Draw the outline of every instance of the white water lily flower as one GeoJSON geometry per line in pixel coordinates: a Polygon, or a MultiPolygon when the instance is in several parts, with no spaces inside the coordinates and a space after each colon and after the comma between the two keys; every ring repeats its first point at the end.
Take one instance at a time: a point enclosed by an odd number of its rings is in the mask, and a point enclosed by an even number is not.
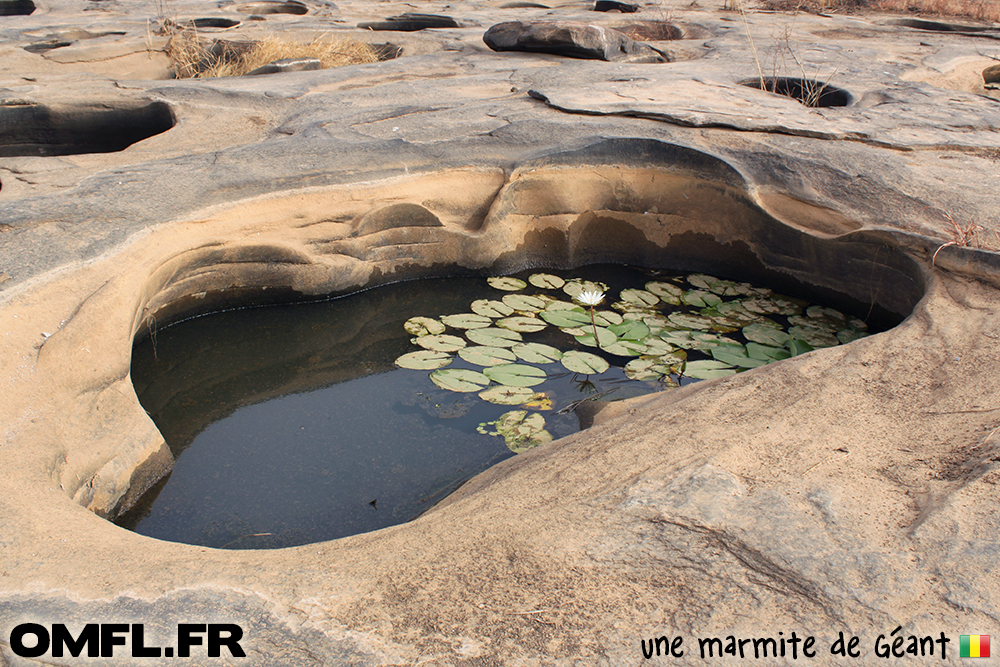
{"type": "Polygon", "coordinates": [[[575,298],[579,303],[586,306],[596,306],[602,302],[605,296],[605,292],[595,291],[583,291],[575,298]]]}

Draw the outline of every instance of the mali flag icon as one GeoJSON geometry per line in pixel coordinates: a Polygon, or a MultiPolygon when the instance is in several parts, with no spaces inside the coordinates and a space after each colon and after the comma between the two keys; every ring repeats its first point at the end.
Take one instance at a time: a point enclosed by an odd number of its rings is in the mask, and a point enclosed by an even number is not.
{"type": "Polygon", "coordinates": [[[960,657],[990,657],[990,635],[960,635],[960,657]]]}

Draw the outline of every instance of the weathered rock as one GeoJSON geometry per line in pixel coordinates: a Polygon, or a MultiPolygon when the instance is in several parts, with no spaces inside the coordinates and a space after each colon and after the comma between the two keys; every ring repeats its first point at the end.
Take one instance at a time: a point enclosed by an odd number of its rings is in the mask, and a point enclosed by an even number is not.
{"type": "Polygon", "coordinates": [[[277,60],[250,71],[247,75],[257,75],[318,70],[322,68],[322,62],[317,58],[288,58],[277,60]]]}
{"type": "Polygon", "coordinates": [[[439,15],[412,13],[405,13],[398,16],[390,17],[383,21],[358,23],[356,27],[371,30],[413,32],[425,29],[442,28],[455,28],[459,27],[458,23],[451,17],[439,15]]]}
{"type": "Polygon", "coordinates": [[[988,84],[995,84],[1000,83],[1000,64],[993,65],[984,69],[982,73],[984,82],[988,84]]]}
{"type": "Polygon", "coordinates": [[[685,35],[681,28],[669,21],[641,21],[622,25],[616,25],[615,29],[638,41],[665,41],[682,39],[685,35]]]}
{"type": "MultiPolygon", "coordinates": [[[[369,65],[275,77],[153,81],[137,64],[163,58],[163,40],[145,34],[155,0],[89,3],[46,0],[35,15],[3,19],[2,107],[117,111],[157,104],[180,121],[117,152],[42,156],[51,144],[67,152],[112,145],[123,116],[84,133],[77,117],[56,135],[22,109],[0,131],[0,142],[35,144],[0,158],[0,664],[37,664],[13,655],[9,635],[18,623],[145,623],[147,645],[175,646],[177,623],[232,622],[243,627],[247,667],[355,665],[634,665],[641,661],[640,638],[684,636],[685,658],[697,653],[696,637],[816,635],[818,667],[843,667],[844,659],[828,652],[839,631],[860,638],[858,665],[873,664],[878,634],[948,635],[954,664],[959,633],[1000,634],[998,517],[997,342],[1000,338],[1000,260],[989,250],[953,245],[955,226],[984,225],[972,240],[995,248],[996,204],[983,185],[996,181],[1000,114],[982,90],[986,32],[977,37],[884,26],[884,18],[746,13],[753,34],[786,34],[809,73],[854,95],[849,107],[816,108],[737,84],[758,74],[743,28],[713,2],[671,8],[689,38],[670,47],[686,56],[669,66],[487,54],[481,38],[499,10],[487,0],[462,4],[463,28],[392,35],[407,57],[369,65]],[[122,510],[171,463],[162,436],[137,400],[130,369],[133,335],[199,312],[295,296],[318,297],[403,279],[607,261],[789,284],[801,278],[863,317],[889,310],[908,317],[897,327],[846,345],[603,409],[590,429],[502,463],[411,523],[339,540],[271,551],[218,550],[153,540],[101,519],[122,510]],[[79,40],[74,27],[121,33],[33,55],[21,47],[50,39],[79,40]]],[[[375,15],[370,0],[309,3],[307,14],[269,13],[267,29],[306,43],[336,19],[351,25],[375,15]]],[[[592,13],[590,3],[560,3],[559,16],[586,23],[615,18],[592,13]]],[[[181,16],[204,16],[204,0],[170,0],[181,16]]],[[[138,662],[121,646],[100,664],[131,667],[138,662]]],[[[222,665],[198,648],[178,665],[222,665]]],[[[259,38],[258,25],[233,27],[237,40],[259,38]]],[[[293,388],[301,377],[262,379],[293,388]]],[[[546,11],[511,9],[511,19],[546,11]]],[[[37,663],[72,664],[45,654],[37,663]]]]}
{"type": "Polygon", "coordinates": [[[484,35],[483,40],[493,51],[522,51],[555,54],[575,58],[638,63],[660,63],[670,61],[665,54],[647,45],[635,41],[617,30],[593,24],[570,22],[507,22],[492,26],[484,35]]]}
{"type": "Polygon", "coordinates": [[[74,42],[61,40],[50,40],[48,41],[35,43],[24,46],[24,50],[33,53],[41,53],[52,50],[69,46],[74,42]]]}
{"type": "Polygon", "coordinates": [[[602,12],[617,11],[623,13],[633,13],[639,10],[639,6],[634,4],[622,2],[615,0],[597,0],[594,7],[594,11],[602,12]]]}

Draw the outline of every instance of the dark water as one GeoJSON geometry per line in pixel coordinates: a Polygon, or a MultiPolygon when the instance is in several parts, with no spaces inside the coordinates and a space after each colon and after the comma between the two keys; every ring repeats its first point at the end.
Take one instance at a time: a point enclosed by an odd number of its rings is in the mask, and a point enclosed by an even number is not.
{"type": "MultiPolygon", "coordinates": [[[[171,475],[117,523],[141,534],[166,540],[224,548],[275,548],[332,539],[401,523],[415,518],[467,479],[512,454],[501,437],[478,434],[476,427],[516,408],[483,402],[476,393],[455,393],[440,389],[428,379],[428,372],[395,368],[395,358],[415,349],[402,325],[410,317],[466,312],[474,299],[503,297],[482,278],[453,278],[410,282],[381,287],[331,301],[230,311],[189,320],[160,330],[134,344],[131,375],[140,400],[178,459],[171,475]]],[[[627,381],[619,366],[599,376],[577,377],[555,365],[554,377],[534,390],[548,392],[556,405],[545,413],[547,429],[556,439],[579,430],[579,419],[572,411],[557,413],[559,409],[588,396],[610,391],[622,397],[653,391],[656,383],[627,381]]],[[[640,286],[652,278],[629,269],[592,267],[584,277],[622,286],[640,286]]],[[[551,333],[540,332],[523,337],[544,342],[551,333]]],[[[449,367],[481,369],[458,359],[449,367]]]]}
{"type": "MultiPolygon", "coordinates": [[[[466,313],[473,299],[500,299],[505,294],[487,285],[485,278],[451,278],[398,283],[330,301],[230,311],[196,318],[160,330],[134,344],[131,375],[140,400],[178,459],[172,473],[117,523],[141,534],[172,541],[223,548],[276,548],[327,540],[395,525],[415,518],[475,474],[512,455],[502,437],[480,434],[476,427],[516,408],[483,402],[476,393],[455,393],[438,388],[429,378],[429,372],[396,368],[394,359],[416,349],[402,325],[411,317],[466,313]]],[[[627,380],[621,368],[630,358],[603,354],[613,366],[601,375],[582,376],[566,371],[559,363],[544,365],[549,378],[533,390],[546,393],[554,405],[543,413],[547,429],[556,439],[581,429],[574,406],[590,396],[610,400],[666,389],[662,382],[627,380]]],[[[550,271],[555,274],[609,283],[610,304],[624,287],[638,287],[666,276],[622,267],[588,267],[570,272],[550,271]]],[[[589,351],[554,326],[523,339],[589,351]]],[[[456,358],[449,368],[483,369],[456,358]]],[[[689,361],[706,355],[690,350],[689,361]]]]}

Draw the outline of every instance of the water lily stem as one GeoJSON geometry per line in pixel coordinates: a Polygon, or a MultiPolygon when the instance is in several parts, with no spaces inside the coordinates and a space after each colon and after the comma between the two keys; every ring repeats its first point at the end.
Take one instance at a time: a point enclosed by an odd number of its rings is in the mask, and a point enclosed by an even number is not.
{"type": "Polygon", "coordinates": [[[600,349],[599,339],[598,339],[594,306],[590,306],[590,311],[595,341],[595,346],[600,349]]]}

